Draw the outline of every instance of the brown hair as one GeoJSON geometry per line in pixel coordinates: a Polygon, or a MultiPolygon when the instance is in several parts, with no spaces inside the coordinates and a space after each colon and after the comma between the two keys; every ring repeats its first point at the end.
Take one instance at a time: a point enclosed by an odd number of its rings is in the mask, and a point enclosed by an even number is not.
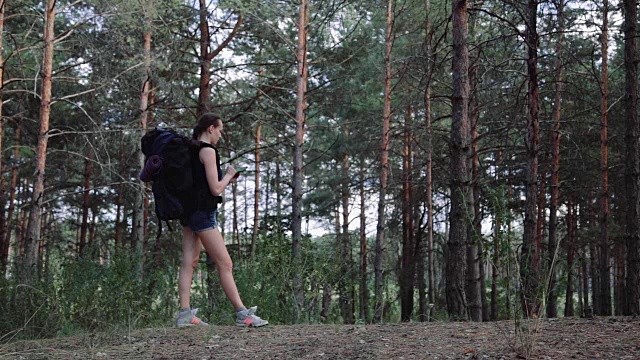
{"type": "Polygon", "coordinates": [[[212,113],[206,113],[201,115],[197,123],[193,129],[192,139],[197,140],[200,136],[208,127],[213,125],[215,127],[221,125],[221,119],[219,115],[212,113]]]}

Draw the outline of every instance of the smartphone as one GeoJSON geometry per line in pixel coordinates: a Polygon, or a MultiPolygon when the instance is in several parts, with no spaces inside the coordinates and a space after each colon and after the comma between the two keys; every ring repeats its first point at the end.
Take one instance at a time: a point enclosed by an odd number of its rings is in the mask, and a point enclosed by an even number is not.
{"type": "Polygon", "coordinates": [[[234,178],[235,178],[239,177],[240,173],[244,172],[245,170],[246,172],[246,168],[242,167],[234,169],[237,171],[235,175],[234,174],[234,178]]]}

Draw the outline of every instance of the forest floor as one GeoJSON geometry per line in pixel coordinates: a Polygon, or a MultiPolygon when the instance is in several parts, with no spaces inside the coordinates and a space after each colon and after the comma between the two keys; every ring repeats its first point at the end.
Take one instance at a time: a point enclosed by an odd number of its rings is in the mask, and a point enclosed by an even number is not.
{"type": "Polygon", "coordinates": [[[517,359],[521,358],[542,359],[640,359],[640,318],[610,318],[533,320],[520,326],[525,332],[516,337],[514,321],[478,323],[447,323],[443,322],[372,325],[305,325],[269,326],[253,329],[224,326],[177,328],[159,328],[107,333],[100,333],[35,341],[23,341],[0,345],[0,359],[238,359],[517,359]],[[525,358],[522,343],[533,344],[533,352],[525,358]]]}

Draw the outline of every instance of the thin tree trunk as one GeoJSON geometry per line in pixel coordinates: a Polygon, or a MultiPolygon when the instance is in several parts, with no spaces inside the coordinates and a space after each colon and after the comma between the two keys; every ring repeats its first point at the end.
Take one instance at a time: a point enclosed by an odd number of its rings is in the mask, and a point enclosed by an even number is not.
{"type": "Polygon", "coordinates": [[[576,229],[575,225],[577,216],[574,203],[576,197],[574,193],[573,198],[574,200],[570,200],[567,206],[568,210],[566,219],[567,225],[567,244],[566,248],[567,252],[567,280],[564,316],[569,317],[574,316],[573,295],[573,268],[576,234],[575,235],[576,229]]]}
{"type": "Polygon", "coordinates": [[[600,315],[608,316],[611,315],[611,306],[610,261],[609,238],[609,222],[610,216],[609,201],[608,178],[608,105],[607,101],[608,89],[608,0],[603,0],[603,22],[601,38],[602,56],[601,83],[601,130],[600,134],[601,156],[601,178],[600,211],[600,301],[600,315]]]}
{"type": "Polygon", "coordinates": [[[564,28],[564,18],[563,14],[564,0],[559,0],[557,11],[558,25],[558,39],[556,44],[555,85],[555,96],[552,116],[553,124],[553,130],[551,133],[551,164],[549,218],[549,231],[547,264],[549,283],[546,312],[548,318],[557,318],[557,293],[556,284],[557,282],[554,258],[558,247],[557,224],[557,215],[559,199],[559,175],[560,153],[560,128],[562,97],[563,88],[564,88],[562,59],[563,50],[564,28]]]}
{"type": "Polygon", "coordinates": [[[276,156],[275,171],[275,182],[274,182],[276,198],[276,215],[278,222],[278,232],[282,232],[279,223],[280,225],[282,217],[282,196],[281,181],[282,181],[280,165],[281,165],[281,156],[278,152],[276,156]]]}
{"type": "Polygon", "coordinates": [[[44,193],[44,187],[46,156],[51,105],[52,71],[54,47],[55,0],[46,0],[45,12],[44,47],[42,69],[42,83],[40,113],[40,125],[36,156],[36,164],[34,186],[31,206],[29,214],[29,224],[26,232],[25,245],[25,250],[22,276],[29,282],[33,281],[32,274],[36,274],[37,262],[37,250],[41,235],[40,232],[40,222],[44,193]]]}
{"type": "MultiPolygon", "coordinates": [[[[425,24],[426,43],[425,46],[425,60],[427,79],[424,96],[425,110],[425,127],[426,131],[425,158],[426,165],[425,174],[426,190],[425,190],[427,213],[427,250],[428,300],[430,307],[429,320],[433,319],[435,308],[435,298],[434,294],[435,288],[434,274],[433,239],[433,212],[432,189],[432,138],[433,134],[431,122],[431,83],[433,71],[432,37],[430,15],[431,7],[430,0],[425,0],[426,19],[425,24]]],[[[426,309],[421,309],[421,321],[425,321],[426,309]]]]}
{"type": "Polygon", "coordinates": [[[639,140],[640,131],[637,110],[637,103],[638,99],[637,92],[638,86],[637,63],[637,0],[624,0],[624,36],[625,42],[624,55],[625,75],[626,79],[625,88],[626,131],[625,140],[625,177],[627,210],[626,214],[625,233],[627,253],[627,281],[626,285],[628,310],[624,313],[630,315],[640,313],[640,259],[639,249],[640,237],[640,206],[639,202],[640,184],[640,173],[639,140]]]}
{"type": "Polygon", "coordinates": [[[590,264],[592,287],[592,302],[593,310],[594,314],[600,314],[600,302],[601,298],[600,293],[600,283],[599,268],[597,265],[597,261],[599,257],[599,249],[596,243],[597,239],[590,239],[589,244],[590,259],[590,264]]]}
{"type": "Polygon", "coordinates": [[[5,245],[6,233],[10,233],[9,227],[10,219],[4,211],[6,202],[6,188],[5,179],[3,173],[3,145],[2,141],[4,133],[4,121],[2,115],[3,94],[2,93],[3,88],[4,72],[3,43],[4,20],[4,16],[6,4],[6,0],[0,0],[0,271],[2,271],[0,275],[4,274],[4,269],[6,268],[8,253],[6,255],[3,249],[7,248],[8,242],[5,245]]]}
{"type": "Polygon", "coordinates": [[[16,191],[18,183],[18,177],[17,179],[19,162],[18,163],[21,138],[21,129],[19,125],[15,128],[15,140],[13,154],[13,160],[11,172],[11,180],[9,192],[9,200],[6,221],[6,226],[7,230],[5,234],[4,241],[0,250],[0,268],[1,274],[5,274],[9,261],[9,253],[11,246],[11,235],[14,222],[14,216],[16,196],[16,191]]]}
{"type": "Polygon", "coordinates": [[[465,289],[465,273],[466,255],[465,248],[468,242],[467,235],[469,223],[467,219],[469,210],[466,202],[470,195],[468,162],[469,146],[469,121],[468,117],[469,83],[467,38],[468,28],[467,0],[453,0],[453,81],[452,118],[450,148],[451,154],[450,167],[451,189],[450,229],[446,252],[446,299],[449,318],[453,320],[463,320],[467,319],[465,289]]]}
{"type": "Polygon", "coordinates": [[[90,194],[91,184],[93,173],[93,153],[91,146],[87,146],[87,158],[85,159],[84,182],[84,187],[82,209],[82,216],[81,229],[80,240],[78,248],[78,256],[83,258],[86,242],[86,238],[88,227],[88,216],[90,205],[90,194]]]}
{"type": "Polygon", "coordinates": [[[583,302],[582,315],[587,317],[587,313],[593,313],[587,310],[590,308],[589,297],[589,282],[587,260],[587,251],[586,246],[582,252],[581,270],[582,276],[582,294],[583,302]]]}
{"type": "Polygon", "coordinates": [[[309,0],[300,0],[298,22],[297,67],[296,119],[296,129],[293,168],[292,218],[291,222],[292,230],[292,260],[294,268],[293,284],[294,300],[293,323],[299,323],[304,303],[304,294],[303,283],[301,274],[302,258],[301,238],[302,226],[301,212],[302,204],[303,160],[304,129],[306,118],[305,112],[307,105],[306,97],[308,73],[307,60],[307,48],[309,5],[309,0]]]}
{"type": "Polygon", "coordinates": [[[94,245],[95,237],[95,232],[97,219],[98,209],[94,207],[92,210],[92,217],[91,224],[89,228],[89,233],[87,245],[91,250],[94,245]]]}
{"type": "MultiPolygon", "coordinates": [[[[145,19],[143,37],[144,75],[140,100],[140,130],[141,138],[146,132],[149,112],[148,105],[151,77],[151,37],[153,0],[148,0],[142,5],[145,19]]],[[[146,185],[143,181],[138,179],[133,215],[132,244],[132,249],[136,255],[138,262],[136,269],[136,277],[141,280],[143,276],[144,230],[145,226],[144,221],[144,201],[146,185]]],[[[144,155],[140,149],[137,149],[137,168],[141,170],[144,166],[144,155]]]]}
{"type": "Polygon", "coordinates": [[[241,260],[240,239],[238,226],[237,195],[237,181],[232,183],[232,203],[233,207],[232,236],[232,243],[237,245],[237,260],[241,260]]]}
{"type": "Polygon", "coordinates": [[[526,45],[528,53],[527,60],[527,71],[528,87],[527,100],[528,104],[526,144],[527,156],[526,181],[525,187],[526,191],[524,229],[520,270],[520,274],[522,285],[521,299],[525,317],[538,316],[540,304],[538,293],[539,277],[539,265],[535,258],[536,246],[535,242],[537,210],[537,198],[539,131],[539,98],[537,66],[537,52],[538,36],[536,28],[538,0],[528,0],[527,6],[526,45]]]}
{"type": "Polygon", "coordinates": [[[359,316],[365,323],[369,323],[370,319],[369,314],[369,296],[367,266],[367,240],[366,236],[365,193],[364,189],[365,175],[365,161],[362,157],[360,165],[360,175],[359,179],[360,197],[360,281],[360,311],[359,316]]]}
{"type": "Polygon", "coordinates": [[[254,209],[253,230],[251,244],[251,256],[255,256],[258,235],[259,223],[259,212],[260,190],[260,148],[259,148],[261,140],[262,123],[258,122],[256,130],[255,141],[255,164],[254,197],[254,209]]]}
{"type": "Polygon", "coordinates": [[[583,285],[583,275],[581,271],[583,259],[581,257],[578,266],[576,270],[576,275],[578,282],[577,288],[576,291],[578,295],[578,316],[582,316],[582,314],[584,314],[583,291],[582,293],[583,285]]]}
{"type": "Polygon", "coordinates": [[[413,311],[415,265],[414,261],[415,253],[415,247],[413,231],[411,181],[412,166],[411,161],[412,157],[411,146],[411,124],[412,112],[411,107],[408,107],[405,117],[403,143],[404,141],[403,156],[403,178],[402,182],[403,190],[402,206],[403,220],[403,239],[402,246],[401,269],[400,295],[401,303],[401,321],[410,322],[413,311]]]}
{"type": "Polygon", "coordinates": [[[320,314],[321,320],[323,323],[327,322],[332,298],[332,294],[331,293],[332,291],[331,286],[329,283],[325,283],[323,288],[322,303],[322,309],[320,314]]]}
{"type": "MultiPolygon", "coordinates": [[[[490,315],[490,320],[495,321],[498,317],[498,297],[497,288],[500,264],[500,247],[501,237],[502,215],[501,209],[496,209],[494,214],[495,218],[494,226],[493,247],[492,272],[490,315]]],[[[496,161],[494,189],[499,189],[500,172],[500,168],[502,161],[502,152],[497,150],[496,161]]]]}
{"type": "Polygon", "coordinates": [[[625,245],[623,240],[616,240],[614,251],[615,277],[615,315],[617,316],[624,315],[626,306],[625,261],[625,245]]]}
{"type": "Polygon", "coordinates": [[[199,93],[199,97],[197,115],[198,119],[203,114],[209,112],[211,108],[210,81],[210,67],[211,63],[208,59],[209,53],[209,46],[211,39],[209,31],[208,19],[208,11],[205,0],[199,0],[200,28],[200,72],[199,93]]]}
{"type": "MultiPolygon", "coordinates": [[[[354,324],[353,303],[353,299],[350,295],[350,286],[346,286],[352,271],[352,267],[351,248],[349,230],[349,211],[350,181],[349,170],[350,166],[349,155],[346,151],[343,155],[342,166],[342,192],[341,196],[343,221],[342,219],[341,256],[342,260],[341,267],[341,277],[342,281],[341,298],[342,317],[345,324],[354,324]]],[[[349,130],[345,127],[344,134],[346,139],[349,139],[349,130]]]]}
{"type": "Polygon", "coordinates": [[[387,0],[385,42],[385,53],[384,57],[385,67],[384,94],[382,136],[380,150],[380,182],[377,225],[376,232],[375,255],[374,308],[374,322],[379,324],[382,320],[384,303],[384,295],[383,291],[384,281],[384,273],[382,261],[384,253],[384,232],[386,227],[385,218],[385,204],[387,188],[387,179],[389,167],[388,152],[389,154],[389,133],[391,114],[391,83],[392,79],[391,66],[391,54],[393,42],[393,29],[394,19],[393,15],[394,7],[394,0],[387,0]]]}

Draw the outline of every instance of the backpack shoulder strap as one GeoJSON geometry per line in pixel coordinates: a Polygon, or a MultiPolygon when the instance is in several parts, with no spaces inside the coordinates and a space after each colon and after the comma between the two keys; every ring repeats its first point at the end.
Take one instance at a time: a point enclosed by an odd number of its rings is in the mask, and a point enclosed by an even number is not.
{"type": "Polygon", "coordinates": [[[221,166],[219,153],[217,149],[214,145],[204,142],[200,142],[199,149],[205,148],[206,147],[214,149],[215,151],[216,164],[218,172],[218,180],[221,180],[223,177],[221,166]]]}

